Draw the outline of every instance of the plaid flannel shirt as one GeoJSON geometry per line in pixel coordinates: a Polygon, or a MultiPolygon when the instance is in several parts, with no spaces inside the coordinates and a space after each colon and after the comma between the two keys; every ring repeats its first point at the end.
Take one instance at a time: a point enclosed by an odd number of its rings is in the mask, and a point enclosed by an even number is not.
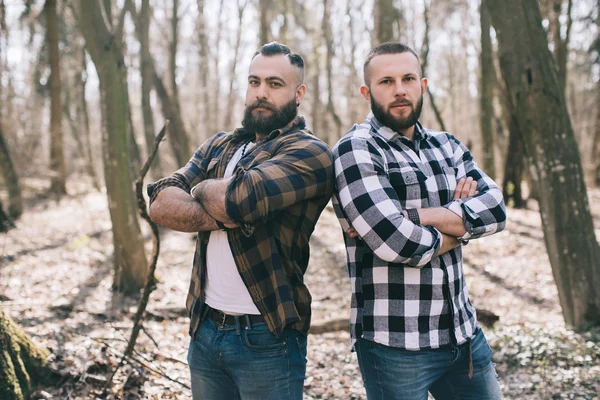
{"type": "MultiPolygon", "coordinates": [[[[257,143],[239,162],[234,171],[232,180],[226,191],[226,213],[240,228],[227,230],[229,243],[240,275],[258,309],[264,317],[271,332],[278,336],[289,326],[306,335],[310,326],[311,296],[303,281],[309,258],[309,240],[320,214],[330,199],[334,186],[333,161],[330,149],[306,129],[303,117],[297,117],[285,127],[274,131],[265,139],[257,143]]],[[[148,186],[150,204],[164,188],[174,186],[189,192],[192,187],[203,180],[223,177],[226,167],[236,150],[255,136],[240,128],[231,133],[222,132],[207,140],[195,153],[187,165],[166,178],[148,186]]],[[[200,322],[200,316],[204,307],[204,285],[206,277],[206,250],[210,232],[199,232],[197,241],[190,286],[186,304],[190,317],[190,335],[194,335],[200,322]]]]}
{"type": "Polygon", "coordinates": [[[333,149],[337,190],[334,199],[334,208],[344,231],[350,223],[360,236],[354,239],[345,234],[348,268],[353,290],[351,301],[351,329],[352,343],[361,338],[408,350],[432,349],[453,343],[462,344],[474,335],[477,327],[476,312],[469,299],[463,272],[461,246],[442,255],[438,255],[443,240],[440,232],[432,226],[417,225],[403,217],[402,210],[410,208],[445,207],[462,217],[467,231],[461,239],[474,239],[503,230],[505,223],[505,211],[502,194],[496,184],[478,168],[467,148],[449,133],[426,130],[417,122],[413,141],[381,125],[371,113],[363,123],[354,126],[333,149]],[[479,194],[461,201],[453,201],[457,180],[470,176],[476,181],[479,194]]]}

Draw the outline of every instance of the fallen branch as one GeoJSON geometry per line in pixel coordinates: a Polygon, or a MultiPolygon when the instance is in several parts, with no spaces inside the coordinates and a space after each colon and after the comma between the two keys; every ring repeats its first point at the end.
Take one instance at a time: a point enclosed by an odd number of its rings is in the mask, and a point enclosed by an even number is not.
{"type": "Polygon", "coordinates": [[[336,319],[323,322],[324,323],[314,324],[310,327],[309,334],[321,334],[330,332],[343,331],[341,330],[349,331],[350,322],[348,318],[343,318],[339,319],[336,319]]]}
{"type": "Polygon", "coordinates": [[[146,201],[143,196],[143,180],[149,169],[151,164],[157,153],[160,144],[169,126],[169,120],[166,120],[164,126],[155,138],[154,146],[140,172],[135,184],[138,203],[139,214],[150,226],[152,232],[153,246],[151,259],[148,268],[145,285],[143,291],[137,311],[134,317],[134,324],[128,344],[119,363],[111,375],[104,388],[105,393],[110,386],[116,373],[124,363],[126,358],[131,358],[135,344],[143,323],[143,318],[147,305],[149,297],[156,285],[155,276],[155,271],[160,249],[160,244],[158,227],[150,218],[147,211],[146,201]]]}

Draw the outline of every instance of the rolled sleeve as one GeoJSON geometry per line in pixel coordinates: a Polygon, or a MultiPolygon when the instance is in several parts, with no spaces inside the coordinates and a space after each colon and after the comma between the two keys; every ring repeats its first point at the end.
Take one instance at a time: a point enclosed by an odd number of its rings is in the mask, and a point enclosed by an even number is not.
{"type": "Polygon", "coordinates": [[[385,172],[384,161],[378,149],[366,139],[358,137],[351,137],[340,142],[334,150],[334,163],[339,202],[344,214],[361,238],[377,257],[389,263],[400,263],[415,267],[422,267],[431,261],[441,249],[442,234],[435,227],[416,225],[403,215],[400,201],[385,172]]]}
{"type": "Polygon", "coordinates": [[[226,196],[226,211],[231,220],[240,225],[255,224],[271,219],[279,212],[299,202],[319,197],[330,197],[334,187],[332,154],[327,145],[315,138],[299,137],[295,140],[290,137],[270,159],[246,170],[240,167],[235,171],[234,176],[227,189],[226,196]]]}
{"type": "Polygon", "coordinates": [[[148,184],[147,191],[150,205],[154,201],[160,192],[168,187],[177,187],[189,193],[192,187],[206,178],[206,173],[208,164],[211,158],[209,157],[214,141],[226,134],[221,132],[207,140],[197,149],[192,157],[185,166],[176,171],[171,175],[161,179],[153,183],[148,184]]]}
{"type": "Polygon", "coordinates": [[[451,143],[454,151],[454,161],[458,171],[456,179],[471,177],[477,182],[478,195],[462,200],[455,200],[444,206],[455,213],[463,219],[466,232],[459,240],[465,240],[474,239],[499,232],[504,229],[506,222],[506,211],[502,193],[497,184],[480,169],[474,161],[468,149],[454,137],[448,134],[451,143]]]}

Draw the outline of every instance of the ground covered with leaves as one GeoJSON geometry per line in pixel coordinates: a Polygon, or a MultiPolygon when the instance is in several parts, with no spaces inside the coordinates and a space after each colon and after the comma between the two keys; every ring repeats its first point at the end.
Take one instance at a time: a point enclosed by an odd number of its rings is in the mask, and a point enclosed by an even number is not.
{"type": "MultiPolygon", "coordinates": [[[[56,384],[39,388],[34,399],[96,399],[104,393],[106,398],[191,399],[186,358],[188,342],[187,321],[183,307],[189,280],[194,244],[192,235],[161,231],[162,248],[157,270],[160,283],[152,294],[148,308],[149,313],[132,359],[116,375],[112,385],[104,391],[107,380],[121,357],[130,333],[133,315],[138,307],[136,301],[112,294],[112,237],[105,193],[89,192],[85,187],[69,186],[71,196],[58,202],[43,198],[32,189],[26,190],[29,204],[17,227],[0,237],[0,305],[38,342],[52,351],[51,366],[63,376],[56,384]]],[[[499,234],[471,242],[465,249],[465,268],[471,299],[477,308],[488,310],[499,316],[499,321],[485,331],[493,351],[503,397],[509,399],[594,399],[600,396],[600,330],[574,333],[565,326],[544,244],[539,215],[534,202],[529,210],[509,209],[507,229],[499,234]]],[[[311,261],[305,280],[313,296],[313,324],[318,325],[349,317],[350,286],[345,267],[344,247],[340,229],[329,206],[324,212],[311,242],[311,261]]],[[[355,354],[350,351],[349,334],[346,327],[333,333],[310,334],[305,399],[365,399],[355,354]]],[[[597,234],[600,238],[600,191],[591,191],[590,198],[597,234]]],[[[38,182],[26,181],[29,188],[42,187],[38,182]]]]}

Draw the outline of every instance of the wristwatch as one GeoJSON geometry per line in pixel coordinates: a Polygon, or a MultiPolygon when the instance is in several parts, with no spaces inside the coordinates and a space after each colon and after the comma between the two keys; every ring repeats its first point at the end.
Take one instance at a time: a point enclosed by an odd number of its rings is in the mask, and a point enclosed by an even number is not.
{"type": "Polygon", "coordinates": [[[416,208],[409,208],[411,209],[406,209],[407,215],[410,221],[411,221],[415,224],[420,225],[420,219],[418,211],[416,208]]]}

